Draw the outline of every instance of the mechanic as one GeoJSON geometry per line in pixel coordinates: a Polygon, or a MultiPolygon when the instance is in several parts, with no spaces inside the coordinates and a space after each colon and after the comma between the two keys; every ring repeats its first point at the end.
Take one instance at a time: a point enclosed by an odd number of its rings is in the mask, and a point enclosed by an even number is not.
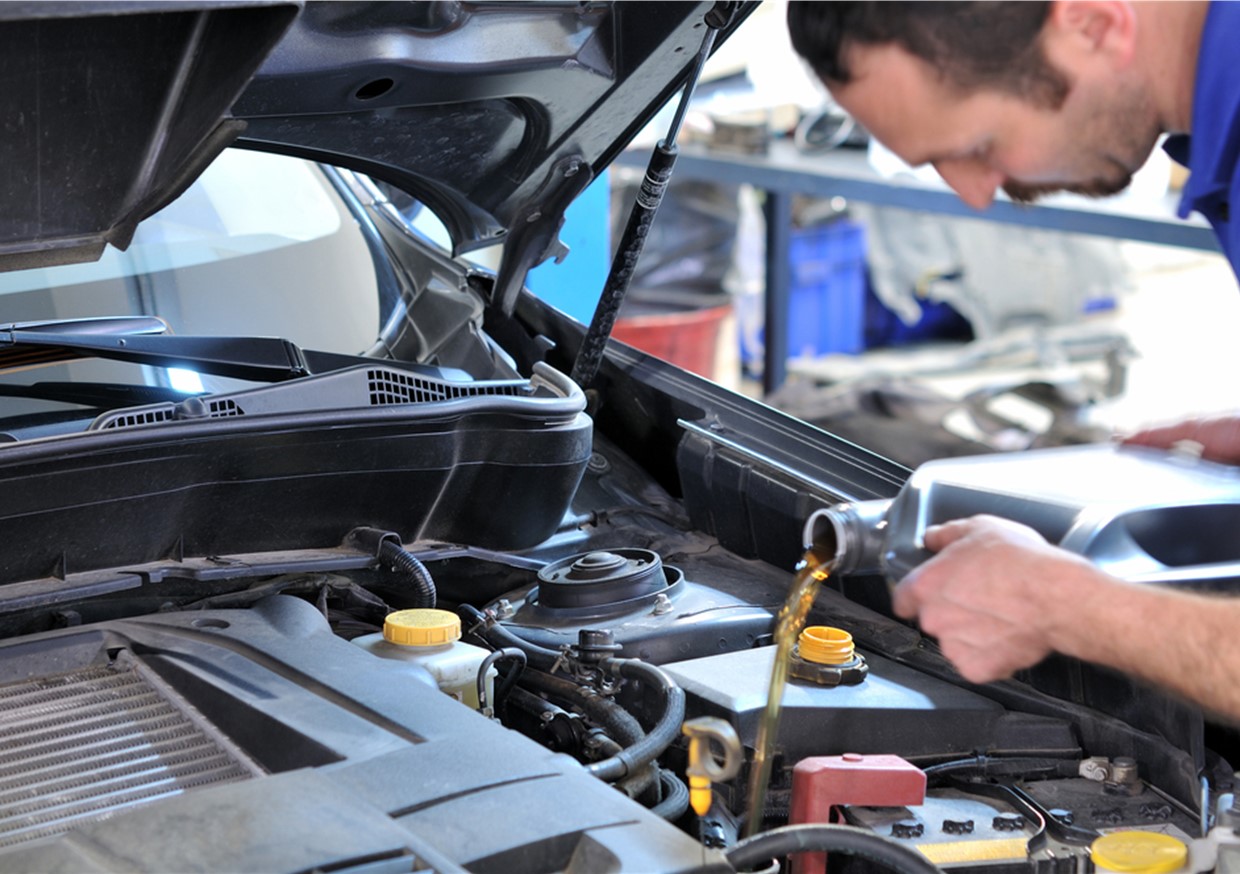
{"type": "MultiPolygon", "coordinates": [[[[1160,2],[1143,3],[1060,0],[1048,3],[790,2],[788,20],[792,41],[844,110],[910,165],[931,164],[968,205],[984,210],[1000,189],[1023,203],[1054,190],[1102,196],[1122,191],[1165,132],[1167,151],[1191,170],[1180,207],[1181,217],[1196,209],[1210,221],[1234,270],[1240,275],[1240,225],[1229,222],[1228,205],[1240,192],[1240,78],[1233,55],[1240,47],[1240,3],[1160,2]]],[[[930,528],[924,542],[936,555],[907,576],[894,591],[896,614],[918,621],[966,679],[979,683],[1005,678],[1056,651],[1124,671],[1162,686],[1232,720],[1240,721],[1240,599],[1129,584],[1105,574],[1086,560],[1049,544],[1029,527],[980,515],[930,528]]],[[[1126,441],[1161,448],[1189,439],[1201,445],[1206,458],[1240,465],[1240,415],[1145,430],[1126,441]]]]}

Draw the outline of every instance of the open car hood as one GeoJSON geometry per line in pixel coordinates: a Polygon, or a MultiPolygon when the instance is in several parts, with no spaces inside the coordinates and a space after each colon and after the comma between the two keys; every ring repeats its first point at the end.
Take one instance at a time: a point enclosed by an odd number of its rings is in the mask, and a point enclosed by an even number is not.
{"type": "Polygon", "coordinates": [[[735,28],[747,10],[716,3],[464,3],[139,3],[6,4],[0,11],[0,65],[6,68],[5,117],[13,159],[0,163],[0,190],[7,205],[0,223],[0,268],[13,269],[97,258],[106,242],[125,249],[137,222],[175,198],[228,143],[331,162],[391,183],[420,198],[442,218],[458,252],[501,242],[506,246],[494,293],[509,308],[529,268],[563,252],[557,233],[568,205],[682,85],[704,38],[708,12],[728,21],[721,38],[735,28]],[[90,128],[105,134],[81,137],[84,117],[116,119],[90,128]]]}

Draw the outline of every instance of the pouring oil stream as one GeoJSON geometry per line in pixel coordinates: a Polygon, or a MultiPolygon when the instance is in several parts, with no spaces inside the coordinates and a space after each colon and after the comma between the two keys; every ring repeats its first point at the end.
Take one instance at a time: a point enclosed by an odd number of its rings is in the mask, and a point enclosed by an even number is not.
{"type": "Polygon", "coordinates": [[[835,558],[810,547],[797,566],[797,572],[787,599],[777,616],[775,633],[776,649],[768,692],[767,703],[759,724],[748,794],[748,817],[743,836],[749,837],[761,830],[767,789],[771,777],[773,750],[777,738],[783,696],[793,649],[822,584],[829,576],[835,558]]]}

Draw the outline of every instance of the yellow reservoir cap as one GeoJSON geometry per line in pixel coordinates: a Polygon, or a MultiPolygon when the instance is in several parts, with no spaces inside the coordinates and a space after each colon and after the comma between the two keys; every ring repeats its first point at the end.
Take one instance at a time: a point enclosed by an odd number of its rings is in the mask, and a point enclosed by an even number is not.
{"type": "Polygon", "coordinates": [[[459,617],[450,611],[434,609],[410,609],[389,613],[385,619],[383,630],[383,638],[390,643],[406,646],[439,646],[456,642],[461,636],[461,625],[459,617]]]}
{"type": "Polygon", "coordinates": [[[1124,872],[1128,874],[1167,874],[1183,866],[1187,862],[1188,849],[1185,843],[1167,834],[1134,830],[1126,830],[1109,833],[1095,840],[1090,846],[1091,857],[1096,866],[1115,872],[1124,872]]]}
{"type": "Polygon", "coordinates": [[[852,636],[842,629],[826,626],[811,626],[803,630],[798,639],[798,653],[803,660],[817,664],[830,665],[846,664],[855,660],[855,647],[852,636]]]}

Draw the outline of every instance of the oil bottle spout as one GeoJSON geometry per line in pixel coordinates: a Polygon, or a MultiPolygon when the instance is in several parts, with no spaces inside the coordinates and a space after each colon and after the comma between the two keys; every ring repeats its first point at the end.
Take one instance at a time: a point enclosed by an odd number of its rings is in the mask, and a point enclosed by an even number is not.
{"type": "Polygon", "coordinates": [[[807,519],[803,532],[803,544],[806,549],[812,549],[820,555],[835,557],[831,569],[834,574],[859,574],[883,571],[882,557],[884,550],[887,515],[892,503],[889,499],[838,504],[817,510],[807,519]]]}

